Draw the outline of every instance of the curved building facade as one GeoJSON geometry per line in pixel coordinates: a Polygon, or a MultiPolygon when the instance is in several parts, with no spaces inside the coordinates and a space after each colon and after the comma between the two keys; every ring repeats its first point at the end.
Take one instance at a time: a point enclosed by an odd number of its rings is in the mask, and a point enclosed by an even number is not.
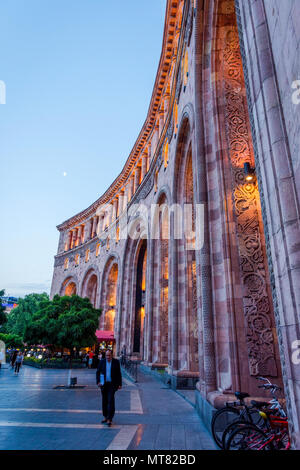
{"type": "Polygon", "coordinates": [[[300,186],[299,143],[296,136],[299,129],[299,109],[292,99],[292,79],[297,62],[299,31],[293,22],[300,14],[298,0],[291,0],[277,8],[277,2],[220,0],[168,0],[161,57],[146,120],[120,175],[94,204],[59,225],[60,238],[55,262],[51,294],[88,296],[97,308],[102,308],[99,329],[114,331],[118,353],[125,344],[127,353],[141,360],[145,366],[165,368],[174,387],[196,386],[199,413],[208,421],[213,408],[225,402],[235,390],[242,389],[258,397],[257,376],[263,376],[283,385],[294,443],[299,446],[300,388],[300,367],[296,350],[300,334],[300,260],[299,199],[300,186]],[[281,57],[279,52],[282,41],[289,51],[288,57],[281,57]]]}

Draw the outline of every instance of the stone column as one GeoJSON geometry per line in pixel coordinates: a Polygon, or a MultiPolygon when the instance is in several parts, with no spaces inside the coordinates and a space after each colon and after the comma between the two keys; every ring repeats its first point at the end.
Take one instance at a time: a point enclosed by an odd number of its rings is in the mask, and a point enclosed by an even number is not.
{"type": "Polygon", "coordinates": [[[164,120],[166,120],[168,114],[169,106],[170,97],[169,93],[166,93],[165,97],[164,98],[164,120]]]}
{"type": "Polygon", "coordinates": [[[68,242],[67,247],[68,245],[68,249],[69,251],[72,247],[72,240],[73,234],[72,230],[70,230],[68,236],[68,242]]]}
{"type": "Polygon", "coordinates": [[[126,190],[122,189],[119,196],[118,210],[118,214],[116,215],[120,216],[125,208],[125,191],[126,190]]]}
{"type": "Polygon", "coordinates": [[[136,167],[134,177],[134,193],[136,192],[139,186],[140,182],[141,169],[140,167],[136,167]]]}
{"type": "Polygon", "coordinates": [[[161,134],[164,126],[164,109],[161,109],[159,113],[159,136],[158,136],[159,138],[161,134]]]}
{"type": "Polygon", "coordinates": [[[145,152],[142,156],[142,160],[141,173],[141,179],[143,180],[147,172],[147,158],[148,158],[146,153],[145,152]]]}
{"type": "Polygon", "coordinates": [[[95,234],[96,224],[96,217],[94,217],[96,216],[92,217],[92,225],[91,238],[94,238],[95,234]]]}
{"type": "Polygon", "coordinates": [[[78,236],[79,232],[79,228],[77,226],[74,231],[74,245],[75,247],[78,246],[79,240],[78,236]]]}
{"type": "Polygon", "coordinates": [[[129,200],[131,200],[134,194],[134,175],[131,175],[130,179],[129,188],[129,196],[130,194],[129,200]]]}
{"type": "MultiPolygon", "coordinates": [[[[281,65],[278,61],[278,55],[276,45],[280,40],[275,36],[271,41],[270,28],[275,21],[272,17],[273,11],[266,1],[258,0],[253,3],[238,0],[236,7],[246,85],[248,85],[248,104],[252,115],[250,119],[254,145],[257,177],[261,200],[272,292],[287,410],[292,441],[296,448],[300,448],[300,367],[296,360],[292,360],[293,354],[297,354],[294,344],[299,340],[300,318],[299,286],[300,282],[299,257],[299,242],[300,238],[299,219],[299,181],[294,172],[298,169],[293,167],[300,155],[291,146],[290,141],[294,140],[290,133],[290,120],[294,117],[292,113],[293,104],[287,109],[288,96],[282,99],[280,87],[281,65]]],[[[299,16],[299,2],[294,2],[293,17],[299,16]]],[[[289,7],[284,1],[284,17],[292,20],[292,15],[287,15],[289,7]]],[[[294,51],[290,52],[290,65],[298,52],[295,45],[294,51]]],[[[292,26],[292,21],[286,21],[286,29],[292,26]]],[[[289,72],[285,70],[286,84],[289,72]]]]}
{"type": "Polygon", "coordinates": [[[113,202],[113,219],[115,220],[118,216],[118,204],[119,200],[118,197],[116,197],[113,202]]]}
{"type": "Polygon", "coordinates": [[[80,235],[79,244],[82,244],[84,241],[84,226],[85,228],[84,224],[81,224],[80,229],[80,235]]]}

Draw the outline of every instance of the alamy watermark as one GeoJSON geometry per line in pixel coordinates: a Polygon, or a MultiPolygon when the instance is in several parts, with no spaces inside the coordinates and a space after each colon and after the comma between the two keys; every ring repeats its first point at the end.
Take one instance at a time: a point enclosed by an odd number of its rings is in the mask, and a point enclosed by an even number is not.
{"type": "Polygon", "coordinates": [[[294,340],[292,343],[292,350],[294,350],[292,354],[292,363],[295,365],[299,365],[300,363],[300,340],[294,340]]]}
{"type": "Polygon", "coordinates": [[[6,85],[4,81],[2,80],[0,80],[0,104],[6,104],[6,85]]]}
{"type": "Polygon", "coordinates": [[[300,80],[296,80],[292,82],[292,89],[296,90],[292,93],[292,100],[293,104],[297,105],[300,104],[300,80]]]}
{"type": "Polygon", "coordinates": [[[96,214],[98,217],[98,222],[96,232],[99,239],[104,241],[107,238],[116,240],[129,238],[136,240],[141,238],[150,240],[168,240],[172,239],[179,240],[184,240],[186,249],[189,250],[199,250],[203,247],[204,239],[204,204],[174,204],[170,205],[166,204],[153,204],[149,207],[142,203],[138,204],[133,204],[127,208],[127,197],[120,197],[119,202],[120,208],[124,208],[121,212],[119,217],[116,208],[113,204],[105,204],[98,207],[96,214]]]}

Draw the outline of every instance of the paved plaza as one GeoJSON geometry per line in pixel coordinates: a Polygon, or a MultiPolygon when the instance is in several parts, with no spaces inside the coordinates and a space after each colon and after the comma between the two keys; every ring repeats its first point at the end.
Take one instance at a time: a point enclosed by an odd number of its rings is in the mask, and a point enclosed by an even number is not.
{"type": "Polygon", "coordinates": [[[24,365],[17,377],[11,369],[0,370],[0,450],[126,450],[188,450],[215,449],[214,443],[192,405],[179,395],[151,376],[139,372],[137,385],[123,377],[123,388],[116,395],[116,414],[111,429],[101,424],[102,417],[101,408],[101,394],[95,384],[95,370],[82,369],[73,371],[78,380],[78,385],[84,385],[84,388],[70,389],[57,389],[53,387],[67,384],[68,370],[42,370],[24,365]]]}

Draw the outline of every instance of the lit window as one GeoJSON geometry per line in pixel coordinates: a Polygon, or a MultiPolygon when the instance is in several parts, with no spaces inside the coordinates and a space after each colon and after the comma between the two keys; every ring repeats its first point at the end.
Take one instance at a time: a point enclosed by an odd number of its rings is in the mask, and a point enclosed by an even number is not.
{"type": "Polygon", "coordinates": [[[189,76],[188,69],[188,52],[186,49],[183,61],[183,81],[184,87],[186,87],[188,80],[188,74],[189,76]]]}
{"type": "Polygon", "coordinates": [[[80,260],[80,256],[81,255],[77,254],[75,256],[75,267],[79,265],[80,260]]]}
{"type": "Polygon", "coordinates": [[[88,262],[90,257],[90,249],[87,249],[85,255],[85,262],[88,262]]]}
{"type": "Polygon", "coordinates": [[[106,244],[106,250],[108,251],[110,248],[109,237],[107,237],[106,244]]]}
{"type": "Polygon", "coordinates": [[[100,253],[100,243],[98,243],[96,247],[96,257],[98,257],[100,253]]]}
{"type": "Polygon", "coordinates": [[[174,108],[174,129],[175,135],[177,135],[178,129],[178,107],[177,102],[175,99],[174,108]]]}
{"type": "Polygon", "coordinates": [[[69,266],[69,258],[66,258],[64,262],[64,270],[67,270],[69,266]]]}
{"type": "Polygon", "coordinates": [[[116,231],[116,243],[118,243],[120,239],[120,230],[119,226],[117,226],[116,231]]]}
{"type": "Polygon", "coordinates": [[[164,163],[164,167],[166,168],[168,164],[169,156],[168,142],[167,139],[164,146],[163,155],[164,163]]]}

